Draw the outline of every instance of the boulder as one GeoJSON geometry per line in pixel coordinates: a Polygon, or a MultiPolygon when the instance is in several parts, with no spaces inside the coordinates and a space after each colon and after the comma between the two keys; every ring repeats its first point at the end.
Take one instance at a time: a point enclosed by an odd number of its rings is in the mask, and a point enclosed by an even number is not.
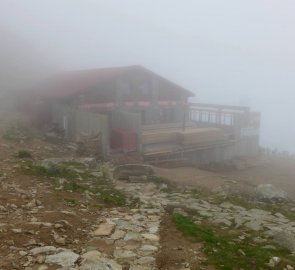
{"type": "Polygon", "coordinates": [[[260,184],[256,189],[256,195],[257,199],[267,201],[283,201],[287,200],[287,193],[284,191],[276,187],[271,184],[260,184]]]}
{"type": "Polygon", "coordinates": [[[283,231],[282,231],[275,234],[274,234],[273,238],[275,242],[281,246],[286,248],[287,249],[291,252],[294,252],[295,250],[295,235],[289,232],[283,231]]]}

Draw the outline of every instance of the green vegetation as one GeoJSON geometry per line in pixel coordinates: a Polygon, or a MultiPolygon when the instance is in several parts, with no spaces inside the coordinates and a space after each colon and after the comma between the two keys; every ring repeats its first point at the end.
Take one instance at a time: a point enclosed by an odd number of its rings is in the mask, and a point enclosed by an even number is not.
{"type": "Polygon", "coordinates": [[[87,166],[83,163],[75,161],[64,161],[60,164],[62,164],[62,166],[67,167],[71,167],[79,169],[87,169],[87,166]]]}
{"type": "Polygon", "coordinates": [[[80,203],[75,199],[66,198],[62,199],[69,205],[72,206],[78,205],[80,203]]]}
{"type": "Polygon", "coordinates": [[[190,193],[193,198],[198,198],[199,197],[201,192],[199,192],[201,191],[195,188],[193,189],[192,190],[191,188],[190,193]]]}
{"type": "Polygon", "coordinates": [[[52,162],[49,162],[45,164],[39,163],[41,164],[31,162],[27,162],[22,168],[22,170],[25,174],[38,176],[58,178],[62,178],[71,180],[80,179],[86,180],[89,179],[93,179],[94,177],[91,173],[91,171],[86,169],[84,164],[76,162],[64,162],[56,164],[52,162]]]}
{"type": "Polygon", "coordinates": [[[17,158],[24,159],[31,159],[32,157],[32,155],[29,151],[25,150],[21,150],[17,152],[17,155],[16,153],[17,158]]]}
{"type": "Polygon", "coordinates": [[[121,191],[114,188],[111,182],[106,179],[106,174],[103,173],[101,177],[97,177],[93,175],[93,171],[87,169],[85,165],[81,163],[72,161],[68,162],[62,162],[57,164],[52,162],[38,163],[37,164],[27,161],[21,170],[27,174],[46,178],[50,180],[50,182],[57,190],[74,193],[81,193],[88,192],[98,205],[102,203],[108,206],[122,206],[126,205],[127,201],[126,195],[121,191]],[[61,184],[59,179],[65,179],[61,184]]]}
{"type": "Polygon", "coordinates": [[[105,188],[98,189],[100,190],[96,193],[97,198],[104,203],[108,205],[115,206],[122,206],[126,205],[127,201],[126,194],[121,191],[117,190],[112,187],[105,187],[105,188]]]}
{"type": "Polygon", "coordinates": [[[180,214],[173,214],[172,219],[176,226],[184,235],[189,237],[194,241],[203,242],[203,251],[208,257],[206,264],[213,265],[218,269],[226,270],[239,269],[272,269],[267,264],[270,258],[275,256],[279,257],[283,260],[277,265],[275,269],[283,269],[286,264],[294,264],[295,260],[286,249],[277,246],[275,250],[264,248],[262,244],[257,244],[250,240],[252,239],[239,240],[237,233],[223,232],[225,231],[219,232],[212,226],[195,224],[191,219],[180,214]]]}
{"type": "Polygon", "coordinates": [[[83,192],[88,189],[87,188],[75,182],[71,182],[67,183],[64,183],[63,185],[63,189],[64,191],[77,192],[83,192]]]}
{"type": "Polygon", "coordinates": [[[90,193],[95,200],[105,204],[109,206],[125,206],[127,201],[125,193],[122,192],[114,188],[111,184],[94,187],[90,187],[87,185],[79,184],[75,182],[71,182],[67,183],[64,183],[61,189],[65,191],[81,193],[86,191],[90,193]]]}

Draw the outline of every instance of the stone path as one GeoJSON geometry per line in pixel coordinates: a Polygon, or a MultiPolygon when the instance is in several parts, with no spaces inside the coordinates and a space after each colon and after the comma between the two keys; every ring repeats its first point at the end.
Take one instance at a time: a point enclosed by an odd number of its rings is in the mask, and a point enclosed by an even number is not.
{"type": "MultiPolygon", "coordinates": [[[[295,250],[295,222],[287,219],[286,217],[279,213],[274,214],[260,209],[247,209],[228,202],[224,202],[220,204],[214,204],[206,200],[195,198],[189,193],[162,193],[154,183],[136,183],[116,182],[117,189],[122,189],[138,202],[138,206],[134,209],[118,208],[104,210],[90,233],[91,241],[83,254],[78,254],[70,250],[51,247],[41,247],[30,250],[29,256],[37,258],[43,264],[39,266],[38,270],[46,270],[48,265],[59,265],[61,270],[79,269],[82,270],[120,270],[124,269],[137,270],[150,270],[157,269],[155,264],[157,251],[160,249],[159,229],[162,215],[165,213],[165,208],[184,213],[188,211],[196,213],[196,220],[202,221],[204,219],[216,224],[225,229],[232,228],[241,229],[245,231],[260,231],[263,237],[258,241],[263,241],[267,238],[272,237],[280,244],[286,246],[293,251],[295,250]],[[114,249],[112,255],[99,252],[93,244],[94,240],[104,241],[107,245],[113,245],[114,249]]],[[[28,270],[33,268],[27,267],[28,270]]]]}

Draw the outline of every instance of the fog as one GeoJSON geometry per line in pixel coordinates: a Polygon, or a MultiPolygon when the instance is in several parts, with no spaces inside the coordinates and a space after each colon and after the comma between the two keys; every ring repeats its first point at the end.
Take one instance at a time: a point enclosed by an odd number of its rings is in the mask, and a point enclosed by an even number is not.
{"type": "Polygon", "coordinates": [[[294,67],[295,53],[294,11],[295,2],[291,0],[251,0],[245,1],[227,0],[223,1],[217,0],[198,1],[194,0],[122,0],[0,0],[1,53],[0,72],[1,89],[25,88],[34,80],[39,79],[54,70],[91,68],[140,64],[193,91],[196,95],[195,100],[201,102],[251,106],[253,110],[262,111],[262,124],[261,145],[295,152],[293,140],[295,136],[295,128],[290,117],[294,113],[295,87],[294,67]]]}

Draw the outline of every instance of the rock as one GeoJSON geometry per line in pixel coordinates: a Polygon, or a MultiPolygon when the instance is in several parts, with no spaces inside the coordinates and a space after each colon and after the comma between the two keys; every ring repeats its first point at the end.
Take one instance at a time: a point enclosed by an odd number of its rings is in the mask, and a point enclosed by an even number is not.
{"type": "Polygon", "coordinates": [[[113,260],[102,258],[101,261],[95,262],[87,261],[83,262],[81,266],[80,265],[79,270],[122,270],[122,266],[117,263],[113,260]]]}
{"type": "Polygon", "coordinates": [[[253,242],[255,243],[262,244],[260,243],[265,243],[266,241],[266,239],[264,239],[258,236],[258,237],[253,238],[253,242]]]}
{"type": "Polygon", "coordinates": [[[52,255],[50,255],[46,256],[45,263],[50,264],[54,264],[59,265],[65,267],[70,266],[74,266],[76,261],[78,260],[80,256],[77,254],[71,251],[62,251],[62,252],[52,255]]]}
{"type": "Polygon", "coordinates": [[[276,187],[271,184],[260,184],[256,189],[256,197],[260,200],[267,200],[282,201],[287,200],[287,193],[284,191],[276,187]]]}
{"type": "Polygon", "coordinates": [[[85,253],[81,256],[82,258],[92,262],[97,262],[99,261],[101,257],[101,253],[100,252],[96,250],[91,250],[93,251],[89,251],[85,253]]]}
{"type": "Polygon", "coordinates": [[[281,261],[279,257],[272,257],[267,264],[269,266],[273,268],[277,266],[280,262],[281,261]]]}
{"type": "Polygon", "coordinates": [[[125,235],[124,240],[125,241],[132,241],[130,240],[136,241],[140,241],[142,238],[141,234],[134,232],[129,232],[125,235]]]}
{"type": "Polygon", "coordinates": [[[38,255],[36,258],[36,262],[40,264],[44,263],[45,261],[46,256],[42,254],[38,255]]]}
{"type": "Polygon", "coordinates": [[[294,252],[295,250],[295,238],[294,234],[284,231],[282,231],[275,234],[274,234],[273,238],[276,243],[284,247],[290,251],[290,252],[294,252]]]}
{"type": "Polygon", "coordinates": [[[213,220],[214,223],[224,225],[230,227],[232,224],[232,222],[225,218],[218,218],[213,220]]]}
{"type": "Polygon", "coordinates": [[[12,229],[11,231],[18,234],[22,233],[22,229],[12,229]]]}
{"type": "Polygon", "coordinates": [[[52,254],[56,252],[57,251],[56,247],[52,246],[45,246],[43,247],[39,247],[31,249],[30,252],[32,255],[45,254],[52,254]]]}
{"type": "Polygon", "coordinates": [[[154,234],[158,232],[159,231],[159,227],[157,226],[153,226],[149,228],[149,233],[154,234]]]}
{"type": "Polygon", "coordinates": [[[148,240],[153,241],[159,241],[159,236],[154,234],[142,234],[143,237],[148,240]]]}
{"type": "Polygon", "coordinates": [[[27,254],[27,252],[25,251],[21,251],[23,250],[19,251],[20,256],[26,256],[27,254]]]}
{"type": "Polygon", "coordinates": [[[64,210],[60,212],[66,215],[72,216],[76,216],[76,213],[72,211],[66,211],[64,210]]]}
{"type": "Polygon", "coordinates": [[[118,240],[124,238],[126,234],[126,232],[122,230],[116,229],[118,230],[114,230],[116,231],[111,235],[111,239],[116,240],[118,240]]]}
{"type": "Polygon", "coordinates": [[[153,264],[155,262],[155,258],[153,257],[147,256],[149,257],[142,257],[139,259],[135,261],[135,263],[140,265],[149,264],[153,264]]]}
{"type": "Polygon", "coordinates": [[[56,243],[62,245],[66,245],[66,237],[63,237],[59,236],[53,229],[53,236],[56,243]]]}
{"type": "Polygon", "coordinates": [[[100,224],[98,228],[94,231],[94,235],[97,236],[107,236],[111,235],[114,230],[115,226],[114,224],[104,223],[102,224],[100,224]]]}
{"type": "Polygon", "coordinates": [[[259,231],[263,229],[263,228],[260,221],[254,220],[252,221],[250,221],[244,224],[245,227],[251,230],[255,231],[259,231]]]}
{"type": "Polygon", "coordinates": [[[156,252],[158,249],[158,247],[151,245],[143,245],[140,249],[141,251],[148,252],[156,252]]]}
{"type": "Polygon", "coordinates": [[[289,265],[287,265],[286,268],[288,270],[294,270],[294,267],[293,267],[289,265]]]}
{"type": "Polygon", "coordinates": [[[129,250],[119,249],[118,249],[114,251],[114,257],[118,259],[135,258],[136,256],[137,255],[133,252],[129,250]]]}

